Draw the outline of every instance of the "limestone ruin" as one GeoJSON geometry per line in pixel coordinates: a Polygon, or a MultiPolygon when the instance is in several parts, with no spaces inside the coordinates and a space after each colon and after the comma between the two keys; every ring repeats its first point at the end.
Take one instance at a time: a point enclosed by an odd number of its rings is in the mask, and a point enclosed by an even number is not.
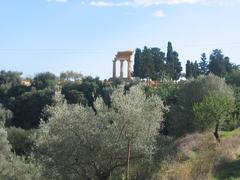
{"type": "Polygon", "coordinates": [[[123,72],[124,66],[123,68],[124,61],[127,61],[128,62],[127,73],[127,78],[129,81],[132,77],[131,73],[132,69],[132,61],[131,57],[132,57],[134,51],[130,50],[126,51],[119,51],[116,55],[113,61],[113,80],[116,79],[116,62],[119,61],[120,61],[120,78],[123,79],[124,79],[124,70],[123,72]]]}

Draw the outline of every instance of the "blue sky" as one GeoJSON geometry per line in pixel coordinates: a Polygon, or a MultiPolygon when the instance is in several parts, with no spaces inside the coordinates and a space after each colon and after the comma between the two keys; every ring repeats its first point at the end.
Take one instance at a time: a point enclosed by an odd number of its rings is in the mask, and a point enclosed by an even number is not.
{"type": "Polygon", "coordinates": [[[104,0],[100,1],[96,0],[0,0],[0,69],[22,71],[27,76],[32,76],[39,72],[49,71],[58,74],[63,71],[70,70],[81,72],[85,75],[99,76],[102,79],[109,78],[112,74],[112,61],[117,51],[130,49],[141,48],[146,45],[152,47],[159,47],[166,52],[167,41],[171,41],[174,48],[177,52],[184,68],[186,60],[199,60],[201,52],[206,52],[208,56],[213,49],[220,48],[225,55],[229,56],[232,62],[240,64],[240,0],[104,0]]]}

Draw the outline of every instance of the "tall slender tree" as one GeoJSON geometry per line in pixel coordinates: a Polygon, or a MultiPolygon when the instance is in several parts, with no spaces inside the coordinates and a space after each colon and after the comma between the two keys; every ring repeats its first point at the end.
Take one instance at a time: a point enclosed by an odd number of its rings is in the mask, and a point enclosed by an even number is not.
{"type": "Polygon", "coordinates": [[[179,56],[177,52],[175,50],[173,53],[174,61],[173,65],[174,69],[173,67],[173,72],[172,79],[174,80],[178,80],[180,78],[182,69],[181,62],[179,60],[178,56],[179,56]]]}
{"type": "Polygon", "coordinates": [[[198,75],[199,77],[200,72],[199,71],[199,67],[197,62],[196,60],[193,64],[193,77],[196,78],[197,78],[198,75]]]}
{"type": "Polygon", "coordinates": [[[187,60],[186,67],[186,78],[188,79],[192,77],[192,68],[190,60],[187,60]]]}
{"type": "Polygon", "coordinates": [[[201,61],[199,62],[199,66],[200,74],[205,75],[207,75],[209,70],[208,69],[208,63],[206,55],[206,53],[202,53],[201,56],[201,61]]]}
{"type": "Polygon", "coordinates": [[[199,69],[197,61],[193,62],[192,62],[188,60],[186,66],[186,77],[187,79],[195,77],[193,78],[197,78],[198,75],[199,77],[199,69]]]}
{"type": "Polygon", "coordinates": [[[137,48],[135,51],[134,64],[134,71],[133,76],[136,77],[140,77],[140,67],[141,53],[141,49],[137,48]]]}
{"type": "Polygon", "coordinates": [[[145,46],[141,54],[140,67],[140,78],[146,78],[148,79],[152,77],[153,75],[154,69],[154,65],[153,60],[150,49],[146,47],[145,46]]]}
{"type": "Polygon", "coordinates": [[[166,65],[167,73],[170,79],[174,80],[178,80],[179,79],[181,75],[182,67],[178,57],[178,53],[175,51],[173,51],[172,44],[171,42],[168,42],[167,53],[166,61],[166,65]]]}
{"type": "Polygon", "coordinates": [[[172,43],[170,42],[168,42],[167,50],[166,63],[166,67],[167,73],[170,79],[172,76],[174,67],[173,58],[173,52],[172,43]]]}
{"type": "Polygon", "coordinates": [[[165,71],[165,53],[160,50],[160,48],[151,48],[151,54],[153,59],[154,67],[154,72],[151,78],[155,80],[160,80],[164,79],[165,71]]]}

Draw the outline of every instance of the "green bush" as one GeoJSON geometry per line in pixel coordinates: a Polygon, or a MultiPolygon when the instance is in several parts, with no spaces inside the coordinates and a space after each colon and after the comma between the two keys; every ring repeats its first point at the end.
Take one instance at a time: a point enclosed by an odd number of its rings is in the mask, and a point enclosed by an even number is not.
{"type": "Polygon", "coordinates": [[[214,135],[220,142],[218,131],[223,123],[223,122],[227,120],[231,120],[231,116],[233,111],[234,111],[234,100],[228,97],[223,94],[217,93],[214,94],[210,94],[209,96],[205,97],[201,103],[197,103],[193,106],[193,110],[195,117],[194,122],[198,128],[198,130],[202,131],[211,129],[215,129],[214,135]]]}
{"type": "Polygon", "coordinates": [[[205,76],[201,76],[194,80],[190,80],[183,84],[180,90],[178,98],[176,104],[171,107],[166,120],[168,134],[177,137],[185,135],[185,134],[194,132],[198,130],[200,125],[194,121],[194,115],[193,108],[194,104],[199,103],[207,96],[212,93],[220,93],[231,99],[234,99],[233,90],[226,84],[224,79],[210,74],[211,75],[205,76]]]}
{"type": "Polygon", "coordinates": [[[16,153],[18,155],[23,156],[21,155],[28,156],[29,156],[32,150],[34,145],[34,141],[33,132],[32,130],[26,130],[19,128],[12,127],[7,129],[8,135],[8,140],[10,143],[12,147],[12,151],[16,153]]]}
{"type": "Polygon", "coordinates": [[[40,169],[35,165],[31,163],[27,163],[23,158],[17,156],[13,153],[10,151],[11,147],[7,139],[7,133],[5,129],[0,127],[0,179],[3,180],[32,180],[32,179],[36,180],[40,179],[40,169]]]}
{"type": "Polygon", "coordinates": [[[232,85],[237,86],[239,87],[240,85],[240,70],[238,69],[231,72],[231,73],[226,76],[226,81],[227,83],[232,85]]]}

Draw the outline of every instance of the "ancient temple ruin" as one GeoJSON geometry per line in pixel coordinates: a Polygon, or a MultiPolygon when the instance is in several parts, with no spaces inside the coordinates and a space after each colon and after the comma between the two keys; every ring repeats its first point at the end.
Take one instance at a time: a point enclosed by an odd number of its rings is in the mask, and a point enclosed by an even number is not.
{"type": "Polygon", "coordinates": [[[116,79],[116,62],[119,61],[120,61],[120,77],[121,79],[125,79],[124,76],[124,70],[123,72],[124,66],[124,61],[127,61],[128,62],[127,73],[127,78],[129,81],[132,77],[131,73],[132,69],[132,62],[131,58],[133,54],[133,51],[131,50],[127,50],[129,51],[119,51],[116,55],[113,61],[113,77],[111,78],[116,79]]]}

